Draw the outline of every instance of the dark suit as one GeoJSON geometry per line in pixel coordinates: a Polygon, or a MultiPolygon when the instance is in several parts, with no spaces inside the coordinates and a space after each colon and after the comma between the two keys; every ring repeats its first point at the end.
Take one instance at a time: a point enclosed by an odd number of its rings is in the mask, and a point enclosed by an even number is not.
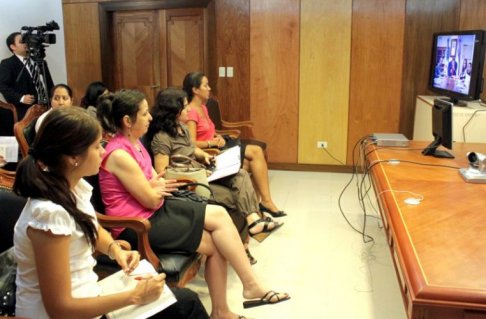
{"type": "MultiPolygon", "coordinates": [[[[8,103],[12,103],[16,106],[19,120],[23,118],[27,110],[31,105],[20,103],[22,96],[30,94],[35,96],[35,100],[34,104],[37,103],[37,92],[29,71],[25,67],[18,82],[16,82],[17,78],[21,71],[24,65],[17,56],[13,55],[11,57],[1,61],[0,66],[0,91],[8,103]]],[[[13,136],[13,119],[10,111],[2,109],[0,109],[0,136],[13,136]]],[[[46,75],[47,93],[49,94],[53,86],[53,82],[46,62],[46,75]]]]}
{"type": "Polygon", "coordinates": [[[456,76],[457,74],[457,70],[458,64],[455,60],[451,60],[448,65],[448,76],[456,76]]]}
{"type": "MultiPolygon", "coordinates": [[[[35,86],[28,70],[25,67],[18,82],[16,82],[18,76],[24,66],[17,56],[13,55],[11,57],[1,61],[0,66],[0,92],[5,98],[7,102],[16,105],[19,119],[22,119],[26,111],[31,106],[19,102],[22,96],[29,94],[35,96],[35,105],[37,102],[37,92],[35,86]]],[[[53,86],[53,82],[46,62],[46,75],[47,93],[49,94],[53,86]]]]}

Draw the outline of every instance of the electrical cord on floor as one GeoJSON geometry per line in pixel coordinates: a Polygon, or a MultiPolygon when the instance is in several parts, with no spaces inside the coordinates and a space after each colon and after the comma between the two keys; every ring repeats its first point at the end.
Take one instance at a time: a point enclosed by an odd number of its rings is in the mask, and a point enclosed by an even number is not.
{"type": "Polygon", "coordinates": [[[333,156],[327,149],[328,148],[324,148],[324,149],[330,157],[339,163],[344,166],[346,166],[346,164],[345,164],[333,156]]]}
{"type": "Polygon", "coordinates": [[[341,213],[348,225],[355,231],[363,236],[363,242],[367,243],[371,241],[374,241],[373,237],[370,236],[365,234],[364,231],[361,231],[354,227],[350,222],[344,213],[343,208],[342,210],[341,200],[344,193],[351,183],[356,175],[357,175],[357,168],[358,162],[357,162],[355,167],[355,158],[354,156],[356,149],[357,146],[367,139],[371,138],[371,136],[369,135],[363,137],[357,141],[353,148],[352,155],[352,164],[354,168],[351,177],[349,181],[344,188],[340,195],[338,199],[338,205],[341,213]]]}

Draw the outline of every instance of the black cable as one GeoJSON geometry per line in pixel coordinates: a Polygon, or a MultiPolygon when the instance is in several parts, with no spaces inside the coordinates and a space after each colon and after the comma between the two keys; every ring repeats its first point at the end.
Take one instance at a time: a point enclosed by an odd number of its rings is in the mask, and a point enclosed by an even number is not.
{"type": "Polygon", "coordinates": [[[341,165],[346,166],[346,164],[345,164],[339,160],[334,157],[325,147],[324,149],[330,157],[341,164],[341,165]]]}
{"type": "Polygon", "coordinates": [[[464,143],[466,143],[466,139],[465,130],[466,127],[471,121],[475,115],[476,113],[481,112],[486,112],[486,110],[476,110],[472,115],[470,118],[463,127],[462,132],[463,130],[463,135],[464,143]]]}
{"type": "Polygon", "coordinates": [[[367,159],[369,154],[376,151],[380,149],[388,149],[402,151],[413,151],[417,150],[422,151],[429,148],[399,148],[382,146],[381,147],[377,147],[373,149],[367,153],[366,153],[364,157],[366,161],[367,159]]]}
{"type": "MultiPolygon", "coordinates": [[[[349,181],[344,188],[340,195],[338,199],[338,206],[342,215],[349,226],[355,231],[363,236],[363,241],[366,243],[370,241],[374,241],[374,239],[370,236],[365,234],[364,232],[360,231],[353,226],[349,221],[343,211],[341,204],[341,200],[344,193],[353,180],[357,170],[357,166],[353,171],[352,175],[349,181]],[[366,236],[370,240],[365,240],[366,236]]],[[[353,148],[352,155],[352,164],[354,168],[355,166],[355,158],[354,156],[357,145],[361,143],[365,140],[371,137],[372,136],[365,136],[363,137],[357,141],[353,148]]]]}

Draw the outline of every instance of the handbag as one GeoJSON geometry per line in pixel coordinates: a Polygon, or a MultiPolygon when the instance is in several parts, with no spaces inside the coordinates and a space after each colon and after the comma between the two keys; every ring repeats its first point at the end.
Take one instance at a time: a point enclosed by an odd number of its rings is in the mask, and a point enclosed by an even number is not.
{"type": "Polygon", "coordinates": [[[182,186],[184,188],[191,186],[200,186],[204,188],[207,188],[210,193],[212,199],[204,197],[192,191],[185,189],[180,189],[170,193],[174,196],[168,197],[165,198],[171,200],[190,201],[208,204],[212,204],[216,202],[216,199],[214,193],[208,185],[197,183],[189,183],[182,186]]]}
{"type": "Polygon", "coordinates": [[[0,316],[15,316],[16,290],[16,282],[15,284],[16,276],[17,264],[14,258],[13,247],[0,254],[0,316]]]}
{"type": "MultiPolygon", "coordinates": [[[[205,166],[191,158],[180,154],[170,155],[170,165],[166,169],[164,177],[165,179],[186,178],[191,178],[197,181],[198,184],[202,184],[208,186],[207,174],[205,166]]],[[[204,197],[209,198],[211,194],[208,187],[196,187],[195,192],[199,195],[204,197]]]]}

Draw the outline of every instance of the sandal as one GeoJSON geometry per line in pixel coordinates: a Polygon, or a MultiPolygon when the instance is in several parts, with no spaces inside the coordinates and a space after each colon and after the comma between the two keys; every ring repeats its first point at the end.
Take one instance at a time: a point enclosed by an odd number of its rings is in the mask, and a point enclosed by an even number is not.
{"type": "Polygon", "coordinates": [[[251,254],[248,248],[246,248],[245,251],[249,260],[250,264],[253,265],[257,263],[257,261],[251,254]]]}
{"type": "Polygon", "coordinates": [[[259,205],[260,211],[268,213],[274,217],[275,218],[277,218],[287,216],[287,214],[283,211],[272,212],[272,211],[263,205],[264,204],[259,203],[259,205]]]}
{"type": "Polygon", "coordinates": [[[243,306],[245,309],[264,305],[276,304],[290,299],[290,295],[286,294],[286,298],[282,299],[281,300],[277,292],[273,291],[269,291],[262,297],[261,298],[243,302],[243,306]],[[278,299],[275,301],[271,301],[275,296],[278,299]]]}
{"type": "Polygon", "coordinates": [[[260,244],[264,240],[273,232],[282,226],[285,223],[273,222],[275,226],[273,228],[269,229],[268,228],[269,225],[271,221],[270,221],[266,219],[264,220],[260,218],[252,223],[252,224],[248,226],[249,235],[253,238],[255,238],[260,244]],[[251,233],[251,229],[261,223],[265,223],[261,232],[255,234],[251,233]]]}

